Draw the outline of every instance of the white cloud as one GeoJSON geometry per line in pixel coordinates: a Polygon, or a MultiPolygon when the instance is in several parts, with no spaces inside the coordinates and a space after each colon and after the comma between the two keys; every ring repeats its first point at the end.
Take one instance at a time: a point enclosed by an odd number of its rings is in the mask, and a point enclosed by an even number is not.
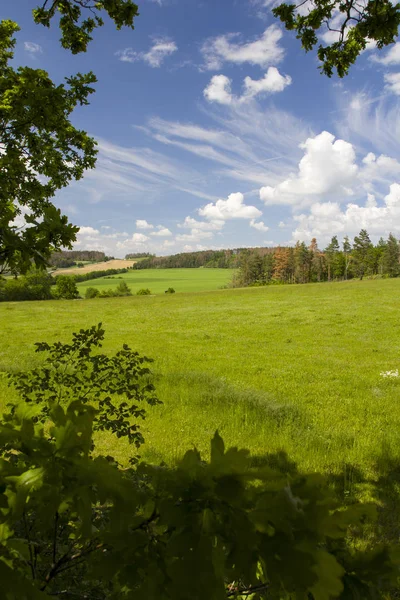
{"type": "Polygon", "coordinates": [[[391,45],[389,49],[382,58],[380,55],[372,55],[371,58],[372,61],[385,65],[389,65],[400,64],[400,43],[396,42],[395,44],[391,45]]]}
{"type": "Polygon", "coordinates": [[[399,96],[400,94],[400,72],[396,72],[398,73],[384,73],[385,89],[399,96]]]}
{"type": "Polygon", "coordinates": [[[244,205],[244,197],[242,193],[239,192],[230,194],[226,200],[219,199],[215,204],[210,203],[198,210],[199,215],[204,217],[212,221],[224,221],[232,219],[255,219],[261,216],[262,212],[253,206],[244,205]]]}
{"type": "Polygon", "coordinates": [[[89,226],[82,226],[84,227],[80,227],[78,234],[78,235],[82,236],[86,236],[90,235],[93,236],[98,235],[100,234],[99,230],[93,228],[89,226]]]}
{"type": "Polygon", "coordinates": [[[267,28],[264,32],[261,37],[251,42],[244,43],[236,42],[237,34],[228,34],[209,39],[203,44],[202,51],[205,61],[205,68],[209,70],[215,70],[220,69],[225,62],[229,62],[237,64],[249,63],[263,67],[281,62],[284,56],[284,50],[278,45],[283,35],[281,29],[275,24],[267,28]]]}
{"type": "Polygon", "coordinates": [[[154,227],[153,225],[149,223],[145,220],[138,219],[137,221],[136,219],[136,228],[142,230],[153,229],[154,227]]]}
{"type": "Polygon", "coordinates": [[[166,58],[170,56],[178,50],[176,43],[172,39],[165,37],[161,38],[153,38],[153,44],[147,52],[138,52],[133,50],[133,48],[127,48],[116,53],[120,61],[133,63],[141,60],[145,62],[150,66],[154,68],[160,67],[166,58]]]}
{"type": "Polygon", "coordinates": [[[276,67],[270,67],[262,79],[258,80],[254,80],[248,76],[244,79],[243,87],[244,89],[242,96],[236,96],[232,94],[231,88],[232,80],[223,74],[213,76],[210,82],[203,92],[205,98],[210,102],[216,102],[220,104],[229,105],[234,103],[240,104],[248,101],[260,94],[282,92],[292,81],[291,77],[282,75],[276,67]]]}
{"type": "Polygon", "coordinates": [[[250,226],[255,229],[261,232],[267,232],[269,229],[269,227],[265,226],[264,222],[263,221],[257,222],[253,219],[250,222],[250,226]]]}
{"type": "Polygon", "coordinates": [[[292,80],[290,76],[283,76],[276,67],[270,67],[262,79],[258,80],[254,80],[247,76],[244,81],[245,91],[245,96],[249,97],[253,97],[261,93],[274,93],[283,91],[285,87],[291,84],[292,80]]]}
{"type": "Polygon", "coordinates": [[[162,226],[158,226],[157,231],[153,231],[150,235],[154,236],[163,237],[167,237],[172,236],[172,232],[169,229],[162,226]]]}
{"type": "Polygon", "coordinates": [[[369,196],[364,207],[350,202],[343,210],[337,202],[316,203],[311,206],[309,212],[294,216],[294,220],[299,224],[293,234],[293,240],[300,240],[310,239],[315,236],[325,242],[329,240],[333,233],[354,236],[363,228],[367,229],[370,234],[376,236],[387,235],[391,232],[400,233],[400,184],[392,183],[388,194],[384,198],[384,204],[379,207],[373,197],[369,196]]]}
{"type": "Polygon", "coordinates": [[[335,138],[331,133],[325,131],[312,138],[308,138],[305,143],[299,146],[306,152],[298,165],[298,174],[292,174],[286,179],[274,187],[268,186],[260,188],[260,199],[268,205],[277,204],[296,204],[310,200],[317,195],[328,196],[332,194],[340,195],[351,195],[352,191],[351,187],[358,170],[355,160],[355,151],[351,144],[343,140],[335,138]]]}
{"type": "Polygon", "coordinates": [[[42,53],[43,51],[42,47],[38,44],[33,42],[26,41],[25,43],[24,41],[24,47],[27,52],[34,56],[35,55],[42,53]]]}
{"type": "Polygon", "coordinates": [[[175,239],[180,242],[197,242],[201,240],[207,239],[211,239],[213,237],[213,233],[209,231],[200,230],[200,229],[193,228],[189,234],[178,234],[175,239]]]}
{"type": "Polygon", "coordinates": [[[140,233],[134,233],[131,238],[131,241],[135,243],[143,243],[149,240],[150,238],[144,234],[140,233]]]}
{"type": "Polygon", "coordinates": [[[206,231],[218,231],[222,229],[224,225],[224,220],[218,220],[210,222],[203,221],[199,221],[191,217],[187,216],[182,224],[178,224],[178,228],[184,228],[201,230],[206,231]]]}
{"type": "Polygon", "coordinates": [[[234,98],[231,92],[231,80],[226,76],[221,74],[213,76],[208,86],[204,90],[204,95],[206,99],[210,102],[216,102],[220,104],[228,105],[231,104],[234,98]]]}

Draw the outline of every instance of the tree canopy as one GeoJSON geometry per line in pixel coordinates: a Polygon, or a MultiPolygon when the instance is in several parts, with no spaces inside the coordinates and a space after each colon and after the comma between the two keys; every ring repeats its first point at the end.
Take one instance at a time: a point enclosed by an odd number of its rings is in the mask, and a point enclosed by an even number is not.
{"type": "Polygon", "coordinates": [[[338,2],[327,0],[304,0],[298,4],[282,3],[273,9],[273,14],[281,20],[287,29],[296,31],[297,35],[306,53],[319,44],[317,54],[321,63],[320,68],[322,73],[330,78],[336,69],[338,77],[346,76],[350,67],[365,49],[369,43],[376,43],[377,48],[381,49],[394,42],[398,34],[398,29],[400,22],[400,4],[395,4],[387,0],[345,0],[338,2]],[[321,41],[321,36],[327,31],[336,34],[334,42],[324,45],[321,41]]]}
{"type": "MultiPolygon", "coordinates": [[[[85,170],[94,168],[96,160],[96,142],[85,132],[74,127],[70,119],[76,106],[88,105],[96,78],[92,72],[66,77],[64,84],[56,85],[45,70],[26,67],[14,68],[11,64],[15,42],[14,34],[20,29],[14,21],[5,20],[0,22],[0,170],[2,174],[0,185],[0,271],[27,272],[33,262],[40,268],[46,264],[52,251],[71,246],[78,231],[51,201],[57,191],[83,176],[85,170]]],[[[36,23],[49,27],[56,18],[61,31],[61,45],[75,54],[86,51],[93,30],[104,23],[102,15],[108,15],[119,29],[123,26],[132,27],[139,8],[130,0],[53,0],[50,4],[47,0],[32,12],[36,23]]]]}

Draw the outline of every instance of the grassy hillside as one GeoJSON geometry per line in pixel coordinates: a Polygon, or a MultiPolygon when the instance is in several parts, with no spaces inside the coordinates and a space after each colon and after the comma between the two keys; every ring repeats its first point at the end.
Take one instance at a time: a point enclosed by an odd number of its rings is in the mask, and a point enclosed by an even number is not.
{"type": "MultiPolygon", "coordinates": [[[[156,385],[164,405],[151,410],[143,428],[146,440],[142,454],[145,458],[172,461],[193,444],[206,452],[210,436],[218,428],[228,445],[248,446],[256,455],[283,448],[305,468],[337,471],[347,464],[361,467],[366,473],[373,474],[380,456],[400,458],[400,379],[383,379],[379,372],[399,368],[399,307],[400,279],[260,288],[167,296],[115,298],[87,301],[61,301],[6,303],[1,305],[0,371],[25,369],[38,363],[40,356],[34,354],[34,341],[69,340],[72,332],[102,321],[106,330],[105,351],[115,350],[125,343],[155,359],[156,385]]],[[[0,375],[0,398],[6,395],[5,378],[0,375]]],[[[106,437],[101,440],[104,447],[116,441],[106,437]]],[[[125,450],[121,447],[117,454],[123,459],[125,450]]]]}
{"type": "MultiPolygon", "coordinates": [[[[149,288],[153,294],[163,294],[168,287],[173,287],[177,293],[186,292],[195,292],[212,290],[216,290],[226,285],[231,281],[233,270],[229,269],[215,269],[203,268],[195,269],[189,268],[187,269],[152,269],[140,271],[135,270],[114,277],[123,278],[134,295],[140,288],[149,288]]],[[[100,289],[115,289],[120,281],[120,279],[116,279],[98,278],[100,279],[91,280],[77,284],[81,295],[84,296],[87,288],[92,287],[100,289]]]]}

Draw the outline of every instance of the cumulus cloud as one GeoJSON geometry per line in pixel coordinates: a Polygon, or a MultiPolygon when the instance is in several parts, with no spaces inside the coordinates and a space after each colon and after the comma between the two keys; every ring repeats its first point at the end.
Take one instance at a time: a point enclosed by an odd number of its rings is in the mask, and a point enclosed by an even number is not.
{"type": "Polygon", "coordinates": [[[248,63],[263,67],[281,62],[284,56],[284,50],[278,45],[283,35],[281,29],[275,24],[267,28],[264,32],[261,37],[251,42],[240,43],[236,41],[238,34],[231,33],[206,40],[201,50],[205,60],[205,68],[209,70],[215,70],[220,69],[225,62],[239,64],[248,63]]]}
{"type": "Polygon", "coordinates": [[[216,220],[211,222],[203,221],[199,221],[191,217],[187,216],[182,224],[178,224],[178,228],[196,229],[206,231],[218,231],[222,229],[224,225],[224,220],[216,220]]]}
{"type": "Polygon", "coordinates": [[[172,236],[172,232],[167,228],[162,226],[158,226],[157,229],[157,231],[153,231],[150,235],[154,236],[163,237],[167,237],[172,236]]]}
{"type": "Polygon", "coordinates": [[[244,197],[242,193],[239,192],[230,194],[226,200],[220,199],[215,203],[210,203],[198,210],[199,215],[204,217],[212,221],[224,221],[234,219],[256,219],[262,215],[261,211],[254,206],[244,205],[244,197]]]}
{"type": "Polygon", "coordinates": [[[170,56],[179,49],[176,44],[172,39],[165,37],[161,38],[153,38],[153,44],[147,52],[138,52],[133,50],[133,48],[127,48],[116,53],[120,61],[133,63],[141,60],[145,62],[150,66],[154,68],[160,67],[166,58],[170,56]]]}
{"type": "Polygon", "coordinates": [[[205,231],[197,228],[193,228],[188,234],[178,234],[175,239],[180,242],[197,242],[206,239],[210,239],[213,237],[213,233],[209,231],[205,231]]]}
{"type": "Polygon", "coordinates": [[[154,226],[146,221],[146,220],[145,220],[140,219],[136,220],[136,228],[142,230],[154,229],[154,226]]]}
{"type": "Polygon", "coordinates": [[[213,76],[208,86],[204,90],[204,95],[206,99],[210,102],[215,102],[226,105],[230,105],[233,100],[233,96],[231,92],[231,80],[226,76],[221,74],[213,76]]]}
{"type": "Polygon", "coordinates": [[[98,235],[100,234],[99,230],[93,228],[89,226],[82,226],[84,227],[80,227],[78,234],[79,235],[83,236],[92,235],[98,235]]]}
{"type": "Polygon", "coordinates": [[[42,47],[38,44],[33,42],[26,41],[24,44],[25,51],[26,51],[33,56],[34,56],[43,52],[43,51],[42,47]]]}
{"type": "Polygon", "coordinates": [[[260,94],[273,93],[282,92],[292,81],[291,77],[287,75],[282,75],[276,67],[270,67],[262,79],[258,80],[253,80],[250,76],[245,77],[243,85],[244,90],[242,96],[236,96],[232,94],[231,86],[232,82],[230,78],[222,74],[213,76],[210,82],[203,92],[205,98],[210,102],[215,102],[226,105],[236,104],[240,104],[248,101],[260,94]]]}
{"type": "Polygon", "coordinates": [[[400,95],[400,72],[396,73],[386,73],[384,76],[385,85],[385,89],[386,89],[396,95],[400,95]]]}
{"type": "Polygon", "coordinates": [[[378,55],[372,55],[371,58],[372,61],[385,65],[389,65],[400,64],[400,43],[396,42],[395,44],[391,45],[388,51],[381,58],[380,54],[378,55]]]}
{"type": "Polygon", "coordinates": [[[335,140],[335,136],[325,130],[317,136],[308,138],[305,143],[299,146],[304,150],[304,155],[298,166],[298,173],[292,174],[286,179],[274,187],[268,186],[260,188],[260,199],[268,205],[277,204],[298,204],[300,199],[303,203],[307,198],[312,200],[315,196],[335,194],[352,195],[351,187],[358,170],[358,166],[355,162],[355,152],[352,144],[340,139],[335,140]]]}
{"type": "Polygon", "coordinates": [[[250,226],[255,229],[261,232],[267,232],[269,229],[269,227],[265,226],[264,222],[263,221],[257,222],[253,219],[250,222],[250,226]]]}
{"type": "Polygon", "coordinates": [[[131,241],[135,243],[143,243],[149,240],[150,238],[144,234],[140,233],[134,233],[131,238],[131,241]]]}
{"type": "Polygon", "coordinates": [[[276,67],[270,67],[262,79],[258,80],[254,80],[247,76],[244,80],[245,96],[249,97],[253,97],[261,93],[274,93],[283,91],[292,81],[291,77],[287,75],[286,76],[282,75],[276,67]]]}
{"type": "Polygon", "coordinates": [[[309,212],[294,216],[294,219],[298,224],[293,234],[293,240],[302,240],[313,237],[319,237],[325,240],[329,240],[333,230],[337,234],[347,234],[354,236],[363,228],[367,229],[370,234],[378,236],[390,233],[400,233],[400,184],[394,182],[390,187],[389,192],[384,198],[384,203],[379,207],[373,195],[368,195],[364,207],[350,202],[343,210],[338,202],[315,203],[311,206],[309,212]]]}

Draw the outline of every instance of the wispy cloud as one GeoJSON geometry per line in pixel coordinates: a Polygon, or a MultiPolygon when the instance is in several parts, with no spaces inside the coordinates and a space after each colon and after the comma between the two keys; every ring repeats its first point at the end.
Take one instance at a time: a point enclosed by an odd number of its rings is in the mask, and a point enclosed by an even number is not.
{"type": "Polygon", "coordinates": [[[116,54],[119,58],[120,61],[134,63],[132,62],[143,61],[153,68],[159,68],[163,63],[166,58],[170,56],[178,50],[176,43],[171,39],[167,37],[162,37],[158,38],[154,38],[151,48],[146,52],[138,52],[130,48],[126,48],[117,52],[116,54]]]}
{"type": "Polygon", "coordinates": [[[41,46],[35,42],[25,41],[24,43],[24,47],[25,51],[29,53],[32,57],[36,57],[39,54],[43,53],[43,50],[41,46]]]}

